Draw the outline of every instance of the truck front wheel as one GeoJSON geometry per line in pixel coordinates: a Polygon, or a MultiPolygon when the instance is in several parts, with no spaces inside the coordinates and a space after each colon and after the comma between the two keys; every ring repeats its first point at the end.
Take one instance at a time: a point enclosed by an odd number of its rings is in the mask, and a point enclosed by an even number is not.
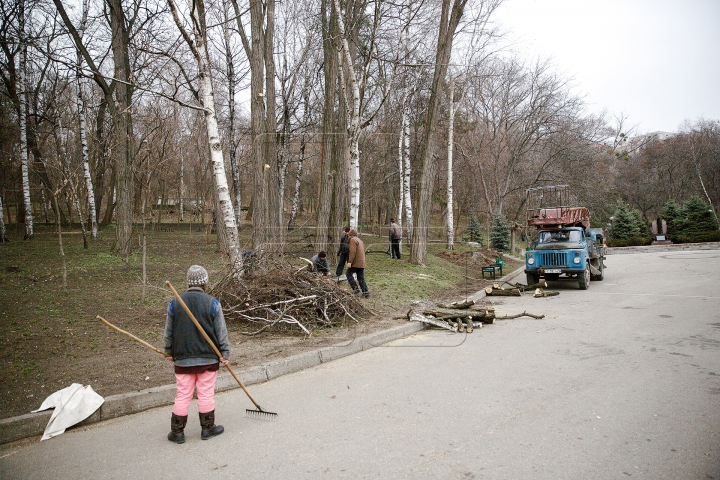
{"type": "Polygon", "coordinates": [[[539,283],[539,278],[540,278],[538,274],[526,273],[526,279],[527,285],[533,285],[539,283]]]}
{"type": "Polygon", "coordinates": [[[579,277],[579,288],[582,290],[586,290],[589,288],[590,282],[590,277],[591,277],[589,264],[587,264],[584,273],[580,276],[579,277]]]}

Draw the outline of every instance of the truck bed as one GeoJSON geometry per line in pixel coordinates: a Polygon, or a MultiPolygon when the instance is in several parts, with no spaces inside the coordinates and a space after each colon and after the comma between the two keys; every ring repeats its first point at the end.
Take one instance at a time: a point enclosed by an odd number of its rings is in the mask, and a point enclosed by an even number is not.
{"type": "Polygon", "coordinates": [[[558,228],[572,226],[581,226],[588,229],[590,225],[590,215],[587,207],[552,207],[550,208],[542,208],[529,212],[528,225],[537,227],[538,229],[545,228],[558,228]]]}

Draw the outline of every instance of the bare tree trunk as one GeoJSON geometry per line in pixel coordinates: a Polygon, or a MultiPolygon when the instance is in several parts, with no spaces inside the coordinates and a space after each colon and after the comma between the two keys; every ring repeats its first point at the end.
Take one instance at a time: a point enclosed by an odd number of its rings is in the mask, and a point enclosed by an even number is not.
{"type": "Polygon", "coordinates": [[[56,209],[56,219],[58,231],[58,239],[60,251],[60,254],[62,265],[63,290],[67,290],[67,268],[63,244],[62,233],[62,225],[59,204],[56,193],[52,193],[55,198],[54,204],[56,209]]]}
{"type": "Polygon", "coordinates": [[[413,264],[426,265],[427,245],[432,206],[432,198],[437,168],[435,153],[436,126],[440,101],[441,85],[446,75],[451,55],[453,38],[458,24],[462,16],[467,0],[442,0],[442,6],[439,29],[433,80],[425,123],[425,136],[420,151],[423,161],[423,166],[417,224],[414,231],[410,259],[413,264]]]}
{"type": "Polygon", "coordinates": [[[305,134],[302,135],[300,150],[297,169],[295,186],[291,212],[287,230],[291,230],[295,227],[295,222],[298,209],[302,174],[305,156],[306,142],[305,134]]]}
{"type": "Polygon", "coordinates": [[[2,195],[0,195],[0,243],[5,243],[6,239],[7,232],[6,227],[4,214],[4,210],[2,200],[2,195]]]}
{"type": "MultiPolygon", "coordinates": [[[[79,49],[76,49],[76,54],[77,64],[76,75],[77,97],[76,97],[78,116],[78,123],[80,142],[80,146],[86,189],[88,193],[89,218],[91,233],[91,238],[96,239],[98,234],[97,227],[97,216],[93,184],[90,170],[88,145],[85,113],[85,105],[83,97],[83,80],[81,71],[82,59],[82,55],[79,49]]],[[[80,39],[82,40],[87,21],[88,11],[88,0],[83,0],[82,7],[82,20],[78,32],[80,39]]]]}
{"type": "Polygon", "coordinates": [[[26,74],[27,46],[25,43],[25,2],[22,0],[19,3],[19,37],[20,45],[19,66],[17,75],[19,106],[20,150],[22,182],[25,216],[24,222],[25,224],[25,239],[32,239],[34,235],[32,208],[30,193],[29,172],[29,161],[27,133],[27,95],[26,74]]]}
{"type": "MultiPolygon", "coordinates": [[[[58,118],[53,125],[53,133],[58,157],[61,159],[63,174],[66,183],[68,184],[70,192],[70,197],[76,211],[77,211],[82,234],[84,249],[88,248],[87,232],[83,215],[69,162],[69,157],[66,148],[67,141],[63,139],[61,123],[58,118]]],[[[72,210],[68,209],[68,220],[71,225],[73,221],[72,214],[72,210]]]]}
{"type": "Polygon", "coordinates": [[[275,6],[275,0],[265,0],[265,15],[264,46],[263,53],[265,69],[265,90],[266,102],[265,119],[264,154],[266,163],[272,167],[267,171],[268,218],[270,238],[273,252],[282,252],[284,248],[284,216],[282,199],[284,192],[280,187],[280,172],[278,161],[277,139],[276,98],[275,82],[276,76],[274,54],[275,6]]]}
{"type": "Polygon", "coordinates": [[[199,74],[198,83],[199,94],[204,110],[211,163],[213,168],[214,188],[220,210],[216,215],[222,219],[227,237],[227,249],[224,253],[228,254],[232,267],[241,266],[241,261],[238,234],[232,202],[230,197],[224,165],[224,159],[215,110],[211,64],[207,48],[205,6],[203,0],[196,0],[191,11],[194,41],[190,40],[181,23],[172,0],[168,0],[175,22],[192,51],[197,61],[199,74]]]}
{"type": "Polygon", "coordinates": [[[113,120],[115,124],[115,142],[116,190],[117,197],[116,206],[116,240],[113,249],[128,256],[132,249],[133,200],[134,196],[134,139],[131,108],[133,89],[130,84],[131,78],[131,70],[129,54],[129,33],[127,29],[127,21],[121,0],[107,0],[112,34],[111,45],[115,70],[115,78],[119,80],[115,86],[116,111],[113,120]]]}
{"type": "MultiPolygon", "coordinates": [[[[332,6],[329,6],[327,0],[321,0],[321,9],[323,40],[324,101],[322,126],[319,197],[317,212],[315,248],[319,250],[328,250],[328,236],[335,176],[333,172],[335,145],[338,140],[333,134],[336,123],[336,114],[335,105],[338,70],[335,37],[336,39],[336,21],[332,6]]],[[[336,191],[336,196],[340,193],[336,191]]]]}
{"type": "Polygon", "coordinates": [[[338,51],[339,61],[340,87],[345,99],[345,110],[347,121],[348,147],[350,159],[349,174],[350,204],[349,221],[351,229],[357,229],[360,203],[360,162],[359,139],[361,130],[360,119],[360,87],[356,77],[341,11],[339,0],[333,0],[339,36],[341,44],[338,51]],[[347,92],[348,86],[351,90],[352,100],[348,99],[347,92]]]}
{"type": "Polygon", "coordinates": [[[184,184],[184,156],[181,152],[180,176],[179,197],[179,221],[182,222],[184,221],[184,195],[185,191],[184,184]]]}
{"type": "Polygon", "coordinates": [[[45,223],[50,223],[48,205],[52,207],[51,203],[46,198],[45,193],[46,187],[41,181],[41,186],[40,190],[42,210],[45,221],[45,223]]]}
{"type": "Polygon", "coordinates": [[[407,239],[409,244],[412,245],[413,231],[413,212],[410,187],[411,177],[410,146],[410,129],[409,100],[404,106],[403,111],[402,128],[403,132],[402,136],[404,140],[404,161],[405,165],[404,169],[403,190],[404,197],[407,239]]]}
{"type": "Polygon", "coordinates": [[[447,162],[447,210],[446,217],[447,239],[447,250],[453,250],[454,246],[453,199],[453,150],[454,128],[454,118],[455,114],[454,101],[454,79],[451,77],[449,88],[449,104],[448,127],[447,162]]]}
{"type": "Polygon", "coordinates": [[[241,192],[239,168],[237,156],[238,144],[235,132],[235,112],[236,108],[235,101],[236,84],[237,84],[234,61],[231,49],[230,35],[227,16],[227,9],[223,9],[227,20],[222,24],[226,53],[226,72],[228,84],[228,132],[230,164],[233,184],[234,204],[234,208],[236,224],[239,228],[241,224],[241,192]]]}
{"type": "MultiPolygon", "coordinates": [[[[403,223],[402,221],[404,205],[404,163],[403,158],[404,130],[404,126],[401,121],[399,130],[398,153],[399,190],[397,217],[397,224],[402,228],[403,223]]],[[[404,105],[407,97],[406,94],[403,98],[403,103],[402,107],[404,116],[404,105]]]]}
{"type": "Polygon", "coordinates": [[[141,211],[142,221],[142,238],[141,242],[142,252],[142,292],[141,299],[142,303],[145,303],[146,295],[147,275],[146,236],[146,214],[145,210],[146,204],[146,200],[143,196],[142,203],[141,211]]]}

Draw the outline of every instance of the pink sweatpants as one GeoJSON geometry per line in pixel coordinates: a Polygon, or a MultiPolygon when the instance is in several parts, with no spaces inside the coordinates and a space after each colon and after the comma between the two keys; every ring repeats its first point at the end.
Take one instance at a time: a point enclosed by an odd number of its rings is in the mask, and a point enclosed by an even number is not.
{"type": "Polygon", "coordinates": [[[218,371],[207,371],[201,374],[175,374],[176,380],[176,394],[173,413],[178,416],[187,416],[194,391],[197,387],[198,409],[198,413],[207,413],[215,410],[214,393],[215,385],[218,371]]]}

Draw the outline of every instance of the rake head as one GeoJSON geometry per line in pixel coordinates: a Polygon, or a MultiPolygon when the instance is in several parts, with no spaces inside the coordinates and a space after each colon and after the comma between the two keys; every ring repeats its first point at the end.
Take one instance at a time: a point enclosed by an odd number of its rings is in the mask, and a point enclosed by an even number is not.
{"type": "Polygon", "coordinates": [[[269,421],[278,421],[278,414],[271,412],[267,412],[260,409],[256,410],[250,409],[246,409],[245,417],[255,419],[269,421]]]}

